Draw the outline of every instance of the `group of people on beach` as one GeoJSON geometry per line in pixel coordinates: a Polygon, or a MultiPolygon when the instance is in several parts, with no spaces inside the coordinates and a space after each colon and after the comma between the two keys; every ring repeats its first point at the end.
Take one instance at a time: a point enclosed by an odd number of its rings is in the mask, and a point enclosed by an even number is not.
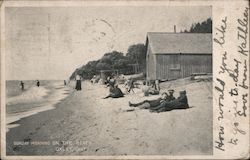
{"type": "MultiPolygon", "coordinates": [[[[171,89],[167,91],[169,92],[162,92],[161,97],[154,100],[145,100],[141,102],[137,103],[133,103],[129,102],[129,106],[131,107],[135,107],[138,109],[149,109],[151,113],[152,112],[160,112],[169,111],[175,109],[185,109],[189,108],[188,101],[185,90],[179,92],[179,96],[175,99],[174,94],[175,90],[171,89]]],[[[112,75],[106,78],[104,85],[105,83],[109,89],[109,94],[102,99],[113,98],[117,98],[124,97],[124,94],[118,86],[117,80],[116,80],[115,76],[112,75]]],[[[146,81],[143,81],[143,84],[141,88],[144,95],[144,96],[155,95],[159,95],[160,93],[160,89],[159,80],[154,80],[156,81],[149,81],[149,85],[146,81]]],[[[132,91],[132,93],[135,86],[135,81],[130,78],[125,81],[124,85],[128,94],[132,91]]],[[[76,84],[75,89],[77,90],[81,90],[81,81],[82,79],[80,75],[75,76],[76,84]]],[[[95,76],[91,79],[91,83],[94,83],[95,76]]]]}
{"type": "Polygon", "coordinates": [[[138,103],[134,103],[129,102],[129,106],[132,107],[137,107],[140,109],[148,109],[152,112],[160,112],[169,111],[175,109],[185,109],[189,108],[188,101],[185,89],[184,91],[180,91],[178,99],[173,96],[174,91],[175,90],[171,89],[167,91],[170,93],[164,92],[162,93],[160,98],[153,100],[146,100],[142,102],[138,103]]]}
{"type": "MultiPolygon", "coordinates": [[[[179,97],[175,98],[174,95],[175,90],[171,89],[167,91],[169,92],[164,92],[162,93],[160,98],[153,100],[146,100],[139,103],[133,103],[129,102],[129,106],[132,107],[136,107],[139,109],[148,109],[152,112],[160,112],[169,111],[175,109],[185,109],[189,108],[188,101],[185,90],[179,92],[179,97]]],[[[108,95],[103,99],[110,98],[117,98],[124,97],[124,95],[120,88],[118,86],[114,77],[109,77],[107,80],[107,86],[109,86],[109,95],[108,95]]],[[[144,96],[149,96],[150,94],[154,95],[158,95],[160,92],[159,80],[155,81],[150,83],[152,84],[148,86],[146,81],[143,82],[142,91],[144,94],[144,96]]],[[[127,83],[125,83],[125,87],[127,91],[131,91],[134,87],[133,85],[134,81],[127,81],[127,83]]]]}

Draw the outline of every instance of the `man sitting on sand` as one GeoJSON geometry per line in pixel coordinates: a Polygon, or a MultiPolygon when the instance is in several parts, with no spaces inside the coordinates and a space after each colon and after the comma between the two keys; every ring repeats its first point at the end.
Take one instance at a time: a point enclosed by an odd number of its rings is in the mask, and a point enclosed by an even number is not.
{"type": "Polygon", "coordinates": [[[159,90],[155,89],[154,84],[153,82],[151,86],[149,86],[145,83],[147,82],[145,80],[143,83],[142,90],[143,94],[144,92],[144,96],[149,96],[150,94],[153,95],[159,95],[160,91],[159,93],[159,90]]]}
{"type": "Polygon", "coordinates": [[[162,93],[161,97],[155,100],[146,100],[142,102],[135,104],[131,104],[133,103],[129,102],[129,106],[132,107],[137,107],[141,109],[148,109],[153,108],[158,106],[162,103],[166,101],[169,101],[171,99],[167,93],[165,92],[163,93],[162,93]]]}
{"type": "Polygon", "coordinates": [[[177,99],[173,96],[174,90],[172,89],[170,89],[168,90],[169,94],[169,98],[168,96],[169,100],[170,101],[177,99]]]}
{"type": "Polygon", "coordinates": [[[165,101],[156,107],[151,107],[150,110],[152,112],[160,112],[169,111],[175,109],[185,109],[189,108],[188,102],[186,94],[186,91],[180,91],[180,95],[177,99],[170,101],[165,101]]]}
{"type": "Polygon", "coordinates": [[[104,99],[111,97],[112,98],[119,98],[124,96],[124,95],[121,90],[122,89],[118,88],[118,85],[112,85],[111,83],[109,91],[111,93],[109,95],[103,98],[104,99]]]}
{"type": "Polygon", "coordinates": [[[144,95],[145,96],[149,96],[149,92],[150,88],[146,83],[146,81],[143,81],[143,86],[141,88],[144,95]]]}

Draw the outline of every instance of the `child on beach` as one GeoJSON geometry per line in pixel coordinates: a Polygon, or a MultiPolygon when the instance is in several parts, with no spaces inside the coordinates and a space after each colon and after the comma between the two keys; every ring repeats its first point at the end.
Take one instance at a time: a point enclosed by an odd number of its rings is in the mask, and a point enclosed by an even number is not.
{"type": "Polygon", "coordinates": [[[150,88],[147,84],[146,86],[146,81],[143,81],[143,86],[141,88],[144,95],[145,96],[149,96],[149,92],[150,88]]]}
{"type": "Polygon", "coordinates": [[[125,87],[128,93],[130,93],[130,91],[133,91],[133,93],[135,93],[134,90],[133,89],[135,88],[134,84],[134,80],[130,78],[125,82],[125,87]]]}

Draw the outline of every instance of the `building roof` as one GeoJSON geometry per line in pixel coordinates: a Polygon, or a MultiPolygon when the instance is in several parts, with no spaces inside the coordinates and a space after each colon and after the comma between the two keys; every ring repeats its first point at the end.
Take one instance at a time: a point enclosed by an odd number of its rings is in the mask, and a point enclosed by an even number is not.
{"type": "Polygon", "coordinates": [[[179,53],[186,54],[184,53],[195,54],[212,54],[212,34],[210,33],[175,33],[155,32],[149,32],[147,35],[147,42],[150,47],[152,51],[152,54],[174,54],[179,53]]]}

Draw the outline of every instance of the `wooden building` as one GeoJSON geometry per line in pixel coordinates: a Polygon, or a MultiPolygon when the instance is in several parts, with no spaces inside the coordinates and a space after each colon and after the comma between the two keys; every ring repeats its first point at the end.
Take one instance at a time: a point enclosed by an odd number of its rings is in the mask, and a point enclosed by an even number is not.
{"type": "Polygon", "coordinates": [[[158,79],[163,80],[169,80],[187,77],[197,73],[212,73],[212,34],[208,33],[169,33],[151,32],[147,34],[146,44],[147,50],[147,59],[146,57],[147,65],[147,80],[154,80],[158,79]]]}

